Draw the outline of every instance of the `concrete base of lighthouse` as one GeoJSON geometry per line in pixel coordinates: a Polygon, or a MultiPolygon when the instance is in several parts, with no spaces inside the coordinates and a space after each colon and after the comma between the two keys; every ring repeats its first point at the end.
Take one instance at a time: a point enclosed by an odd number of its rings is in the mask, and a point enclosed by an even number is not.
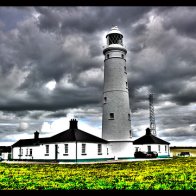
{"type": "Polygon", "coordinates": [[[109,141],[110,151],[111,158],[115,159],[113,160],[126,159],[130,159],[134,158],[134,149],[133,142],[131,140],[127,141],[129,140],[126,140],[122,141],[109,141]]]}

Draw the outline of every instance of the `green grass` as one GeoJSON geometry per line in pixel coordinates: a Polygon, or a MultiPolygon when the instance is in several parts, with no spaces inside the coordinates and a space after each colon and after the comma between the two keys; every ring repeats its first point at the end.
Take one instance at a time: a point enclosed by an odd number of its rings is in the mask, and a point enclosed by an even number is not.
{"type": "Polygon", "coordinates": [[[97,163],[95,164],[70,164],[72,165],[64,164],[30,164],[0,163],[0,190],[196,190],[196,157],[177,157],[177,158],[158,160],[129,162],[106,164],[97,163]]]}

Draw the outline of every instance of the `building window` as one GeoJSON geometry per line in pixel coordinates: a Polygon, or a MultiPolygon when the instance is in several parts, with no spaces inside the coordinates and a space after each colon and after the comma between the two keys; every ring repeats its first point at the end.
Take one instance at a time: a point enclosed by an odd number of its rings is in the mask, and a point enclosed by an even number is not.
{"type": "Polygon", "coordinates": [[[158,150],[160,153],[161,149],[161,146],[159,144],[158,146],[158,150]]]}
{"type": "Polygon", "coordinates": [[[151,146],[147,146],[147,151],[150,152],[151,152],[151,146]]]}
{"type": "Polygon", "coordinates": [[[102,155],[102,145],[100,144],[98,144],[98,155],[102,155]]]}
{"type": "Polygon", "coordinates": [[[104,97],[104,104],[107,103],[107,97],[104,97]]]}
{"type": "Polygon", "coordinates": [[[86,144],[82,144],[82,155],[86,155],[86,144]]]}
{"type": "Polygon", "coordinates": [[[23,155],[23,149],[21,149],[21,155],[23,155]]]}
{"type": "Polygon", "coordinates": [[[109,59],[109,54],[107,54],[107,59],[109,59]]]}
{"type": "Polygon", "coordinates": [[[121,54],[122,59],[124,59],[124,54],[121,54]]]}
{"type": "Polygon", "coordinates": [[[110,113],[109,119],[111,120],[114,119],[114,113],[110,113]]]}
{"type": "Polygon", "coordinates": [[[22,156],[22,150],[23,149],[19,148],[19,156],[22,156]]]}
{"type": "Polygon", "coordinates": [[[49,154],[49,145],[46,145],[46,154],[49,154]]]}
{"type": "Polygon", "coordinates": [[[107,156],[109,153],[109,149],[107,147],[107,156]]]}
{"type": "Polygon", "coordinates": [[[135,152],[138,152],[139,151],[139,147],[135,147],[135,152]]]}
{"type": "Polygon", "coordinates": [[[29,156],[32,156],[32,149],[30,149],[30,153],[29,156]]]}
{"type": "Polygon", "coordinates": [[[167,152],[167,145],[165,145],[165,152],[167,152]]]}
{"type": "Polygon", "coordinates": [[[65,154],[68,154],[68,144],[66,144],[64,145],[65,149],[65,154]]]}
{"type": "Polygon", "coordinates": [[[26,156],[28,156],[28,149],[26,149],[26,156]]]}

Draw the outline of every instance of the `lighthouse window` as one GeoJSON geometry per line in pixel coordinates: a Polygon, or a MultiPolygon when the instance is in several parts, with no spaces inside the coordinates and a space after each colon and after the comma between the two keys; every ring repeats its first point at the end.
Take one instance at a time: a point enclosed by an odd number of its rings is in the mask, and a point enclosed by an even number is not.
{"type": "Polygon", "coordinates": [[[110,35],[109,36],[109,45],[112,44],[121,44],[122,46],[122,35],[120,35],[115,33],[110,35]]]}
{"type": "Polygon", "coordinates": [[[126,81],[126,88],[128,88],[128,83],[126,81]]]}
{"type": "Polygon", "coordinates": [[[122,59],[124,59],[124,54],[121,55],[122,59]]]}
{"type": "Polygon", "coordinates": [[[114,119],[114,113],[110,113],[110,119],[114,119]]]}
{"type": "Polygon", "coordinates": [[[130,137],[132,138],[132,132],[133,131],[129,130],[130,137]]]}
{"type": "Polygon", "coordinates": [[[107,97],[104,97],[104,105],[107,101],[107,97]]]}
{"type": "Polygon", "coordinates": [[[127,73],[126,70],[126,66],[124,66],[124,72],[127,73]]]}
{"type": "Polygon", "coordinates": [[[109,59],[109,54],[107,54],[107,59],[109,59]]]}
{"type": "Polygon", "coordinates": [[[128,120],[131,120],[131,117],[129,113],[128,116],[128,120]]]}

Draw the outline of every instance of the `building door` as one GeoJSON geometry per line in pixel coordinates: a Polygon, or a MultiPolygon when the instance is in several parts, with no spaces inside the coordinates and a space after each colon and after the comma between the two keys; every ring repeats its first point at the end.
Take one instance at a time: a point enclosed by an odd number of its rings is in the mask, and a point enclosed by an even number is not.
{"type": "Polygon", "coordinates": [[[147,146],[148,153],[149,152],[151,152],[151,146],[147,146]]]}
{"type": "Polygon", "coordinates": [[[59,145],[55,144],[55,162],[58,158],[58,146],[59,145]]]}

